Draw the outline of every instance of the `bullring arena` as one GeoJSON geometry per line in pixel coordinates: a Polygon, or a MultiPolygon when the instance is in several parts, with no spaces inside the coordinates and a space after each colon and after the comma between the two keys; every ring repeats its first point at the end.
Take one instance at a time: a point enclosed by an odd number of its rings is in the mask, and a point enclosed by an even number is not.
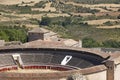
{"type": "Polygon", "coordinates": [[[119,80],[119,74],[118,74],[120,71],[119,58],[119,54],[114,53],[116,54],[113,56],[111,56],[105,53],[101,52],[93,51],[90,49],[78,48],[80,49],[75,48],[65,47],[43,47],[45,46],[39,47],[34,47],[34,48],[30,46],[19,46],[15,47],[2,47],[0,50],[0,80],[42,80],[63,80],[61,79],[67,80],[68,77],[75,74],[75,73],[79,73],[86,76],[87,80],[119,80]],[[116,58],[115,57],[117,56],[116,60],[112,58],[116,58]]]}
{"type": "Polygon", "coordinates": [[[40,33],[30,32],[30,37],[29,40],[31,41],[20,45],[14,45],[4,46],[0,47],[0,80],[119,80],[120,78],[119,73],[120,75],[120,51],[118,48],[117,50],[111,49],[104,49],[98,50],[100,49],[81,48],[81,47],[82,46],[78,47],[75,46],[79,46],[77,42],[72,40],[65,40],[64,42],[66,42],[66,45],[63,45],[63,44],[63,40],[61,38],[61,40],[56,37],[55,36],[57,34],[47,31],[44,32],[46,33],[41,32],[41,30],[40,29],[40,33]],[[50,34],[48,36],[48,33],[51,33],[51,35],[55,35],[51,37],[50,38],[50,34]],[[40,38],[42,39],[40,40],[34,40],[34,41],[31,39],[37,39],[40,38]],[[43,38],[44,37],[41,38],[45,33],[45,37],[43,38]],[[49,39],[53,39],[52,43],[49,39]],[[70,44],[68,45],[69,42],[67,41],[70,41],[70,44]],[[74,45],[72,48],[71,45],[74,45]],[[39,37],[38,34],[41,36],[39,37]],[[53,41],[53,40],[57,40],[55,41],[53,41]],[[34,33],[34,37],[33,35],[34,33]]]}

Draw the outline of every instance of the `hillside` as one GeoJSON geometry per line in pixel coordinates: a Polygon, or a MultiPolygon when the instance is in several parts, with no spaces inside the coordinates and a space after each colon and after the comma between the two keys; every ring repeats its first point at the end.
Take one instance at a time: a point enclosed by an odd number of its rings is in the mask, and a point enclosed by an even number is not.
{"type": "MultiPolygon", "coordinates": [[[[5,26],[6,27],[13,27],[17,26],[21,27],[25,27],[29,29],[30,29],[33,27],[37,27],[41,26],[45,28],[47,28],[56,32],[60,34],[62,36],[60,37],[68,38],[72,38],[77,40],[87,38],[85,37],[89,38],[89,37],[99,42],[100,43],[107,40],[111,40],[120,41],[120,0],[23,0],[0,0],[0,28],[5,26]],[[42,19],[45,18],[47,19],[42,19]]],[[[3,36],[1,39],[4,38],[3,36]]]]}
{"type": "MultiPolygon", "coordinates": [[[[119,4],[120,2],[120,0],[70,0],[68,1],[72,1],[78,3],[90,4],[94,4],[107,3],[114,3],[119,4]]],[[[66,0],[66,1],[67,1],[67,0],[66,0]]]]}

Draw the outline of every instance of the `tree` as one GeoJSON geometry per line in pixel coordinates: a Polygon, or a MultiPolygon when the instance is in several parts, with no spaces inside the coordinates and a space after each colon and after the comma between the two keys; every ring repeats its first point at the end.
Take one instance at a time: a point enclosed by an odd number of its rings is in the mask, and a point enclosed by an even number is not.
{"type": "Polygon", "coordinates": [[[7,29],[6,31],[5,29],[5,33],[9,36],[9,41],[17,41],[26,42],[27,38],[27,35],[25,30],[19,29],[7,29]]]}
{"type": "Polygon", "coordinates": [[[114,24],[110,21],[108,21],[102,24],[104,24],[110,26],[112,26],[114,24]]]}
{"type": "Polygon", "coordinates": [[[0,30],[0,39],[7,41],[9,41],[9,36],[7,36],[7,35],[4,31],[0,30]]]}
{"type": "Polygon", "coordinates": [[[51,19],[48,17],[42,17],[42,19],[40,23],[40,25],[44,25],[47,26],[51,23],[51,19]]]}
{"type": "Polygon", "coordinates": [[[15,26],[10,27],[12,26],[7,27],[9,26],[3,26],[5,27],[0,27],[0,39],[3,39],[7,41],[17,41],[26,42],[27,40],[27,33],[25,32],[27,32],[25,28],[19,26],[13,27],[15,26]]]}
{"type": "Polygon", "coordinates": [[[70,17],[66,17],[64,21],[62,22],[62,26],[65,26],[71,24],[71,18],[70,17]]]}
{"type": "Polygon", "coordinates": [[[118,9],[118,12],[120,12],[120,9],[118,9]]]}
{"type": "Polygon", "coordinates": [[[118,42],[114,40],[107,40],[103,42],[103,47],[114,48],[120,48],[120,42],[118,42]]]}
{"type": "Polygon", "coordinates": [[[118,15],[117,18],[120,19],[120,15],[118,15]]]}
{"type": "Polygon", "coordinates": [[[98,42],[91,38],[85,38],[81,41],[83,42],[83,47],[89,48],[94,47],[100,47],[100,44],[98,42]]]}

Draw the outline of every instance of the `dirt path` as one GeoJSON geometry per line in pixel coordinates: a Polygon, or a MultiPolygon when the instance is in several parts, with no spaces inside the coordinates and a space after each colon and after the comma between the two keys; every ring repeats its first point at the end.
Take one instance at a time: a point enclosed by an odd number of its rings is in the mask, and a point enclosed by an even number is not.
{"type": "Polygon", "coordinates": [[[109,29],[112,28],[120,28],[120,25],[116,25],[112,26],[100,26],[96,28],[99,28],[109,29]]]}
{"type": "Polygon", "coordinates": [[[101,20],[96,20],[84,21],[91,25],[101,25],[106,22],[109,21],[118,21],[118,19],[99,19],[101,20]]]}

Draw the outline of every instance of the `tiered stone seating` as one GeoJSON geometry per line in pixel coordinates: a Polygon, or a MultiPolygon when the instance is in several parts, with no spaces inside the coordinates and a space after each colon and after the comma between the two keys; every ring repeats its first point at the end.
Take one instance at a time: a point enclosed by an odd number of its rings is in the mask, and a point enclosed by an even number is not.
{"type": "Polygon", "coordinates": [[[0,66],[8,66],[15,65],[15,63],[11,55],[0,55],[0,66]]]}
{"type": "Polygon", "coordinates": [[[51,59],[52,59],[52,55],[50,54],[43,54],[45,53],[36,54],[32,53],[34,54],[31,53],[29,54],[21,54],[21,58],[23,62],[23,64],[45,64],[50,63],[51,59]]]}
{"type": "Polygon", "coordinates": [[[66,66],[70,66],[74,67],[85,68],[90,67],[92,66],[101,64],[100,61],[101,63],[103,59],[101,57],[90,55],[85,52],[71,51],[63,50],[59,51],[61,50],[53,50],[45,49],[47,50],[42,49],[40,50],[32,51],[32,49],[29,53],[29,51],[23,52],[21,55],[20,53],[23,63],[26,65],[34,64],[32,65],[36,64],[37,65],[43,65],[41,66],[48,65],[61,65],[61,63],[65,57],[66,56],[72,56],[71,60],[66,64],[66,66]]]}
{"type": "Polygon", "coordinates": [[[75,66],[81,68],[86,68],[94,66],[93,64],[85,60],[81,60],[83,61],[79,61],[79,64],[75,66]]]}
{"type": "Polygon", "coordinates": [[[33,59],[34,57],[33,61],[36,63],[43,63],[44,58],[44,54],[36,54],[38,55],[33,55],[33,59]]]}
{"type": "Polygon", "coordinates": [[[29,54],[23,54],[22,53],[21,58],[23,62],[23,63],[28,64],[32,64],[34,61],[34,53],[33,55],[29,54]]]}
{"type": "Polygon", "coordinates": [[[44,54],[44,58],[43,63],[46,63],[44,64],[49,63],[47,64],[51,63],[51,62],[53,55],[52,54],[44,54]]]}
{"type": "Polygon", "coordinates": [[[60,64],[63,59],[64,59],[65,55],[55,54],[53,54],[53,59],[52,57],[51,63],[56,64],[60,64]]]}
{"type": "MultiPolygon", "coordinates": [[[[63,60],[64,59],[66,55],[61,54],[63,55],[61,55],[56,53],[50,53],[52,54],[48,53],[39,53],[41,54],[36,53],[38,54],[32,53],[28,54],[21,54],[21,59],[22,57],[23,64],[27,65],[28,63],[29,65],[32,64],[44,65],[49,64],[56,64],[60,65],[63,60]]],[[[81,68],[85,68],[93,66],[93,63],[90,62],[86,60],[82,59],[78,57],[72,56],[71,60],[65,65],[72,66],[73,66],[81,68]]]]}
{"type": "Polygon", "coordinates": [[[79,64],[80,61],[82,61],[82,59],[73,57],[67,64],[67,65],[76,66],[78,64],[79,64]]]}

